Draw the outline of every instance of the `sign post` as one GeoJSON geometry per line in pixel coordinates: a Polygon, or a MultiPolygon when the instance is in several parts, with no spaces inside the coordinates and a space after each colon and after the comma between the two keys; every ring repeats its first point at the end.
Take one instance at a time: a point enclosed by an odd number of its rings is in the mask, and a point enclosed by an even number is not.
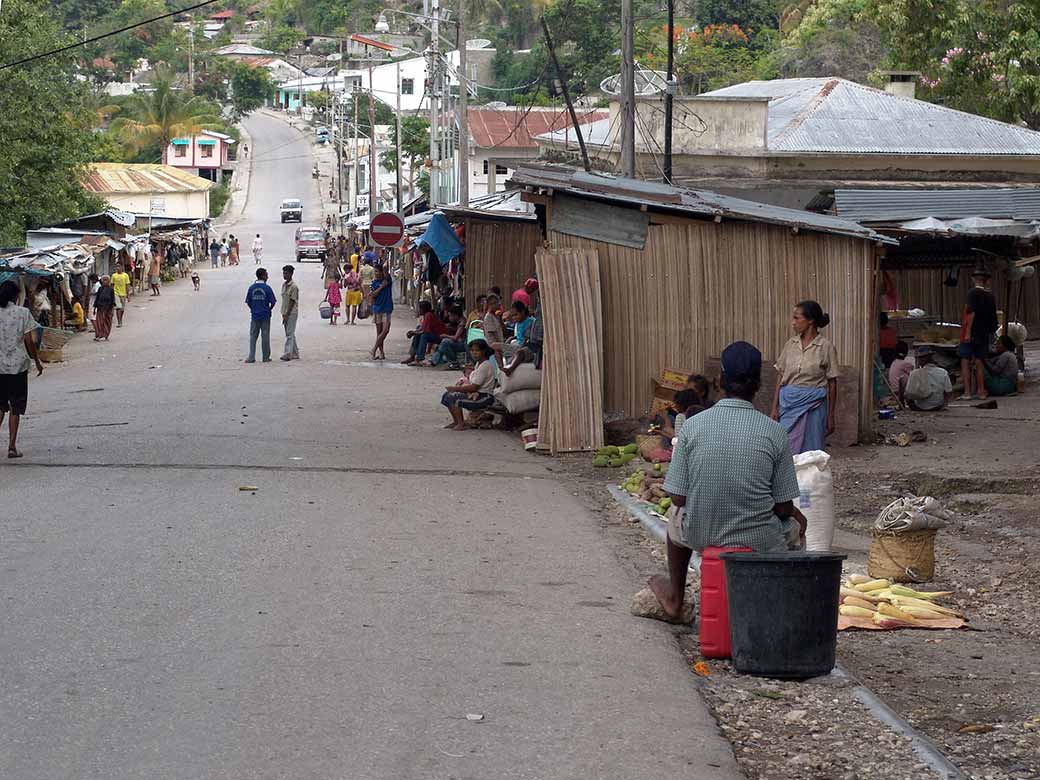
{"type": "Polygon", "coordinates": [[[401,243],[404,237],[404,222],[400,214],[392,212],[383,212],[373,216],[369,225],[370,240],[372,244],[384,248],[396,247],[401,243]]]}

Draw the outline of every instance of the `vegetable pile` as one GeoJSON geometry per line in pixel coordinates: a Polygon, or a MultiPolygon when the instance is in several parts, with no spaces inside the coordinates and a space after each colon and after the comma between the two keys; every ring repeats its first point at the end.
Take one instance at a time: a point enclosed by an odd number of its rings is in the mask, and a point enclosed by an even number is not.
{"type": "Polygon", "coordinates": [[[864,575],[854,574],[840,587],[839,630],[846,628],[885,629],[914,628],[961,628],[966,622],[964,616],[955,610],[940,604],[938,600],[954,595],[948,591],[923,592],[883,579],[874,580],[864,575]]]}
{"type": "Polygon", "coordinates": [[[667,467],[656,462],[649,473],[644,469],[639,469],[632,473],[619,487],[642,500],[653,505],[655,510],[662,515],[666,514],[672,503],[671,499],[666,494],[663,488],[664,478],[667,472],[667,467]]]}
{"type": "Polygon", "coordinates": [[[596,467],[619,467],[625,465],[630,462],[638,456],[638,444],[631,443],[620,448],[612,445],[603,447],[597,451],[592,460],[592,465],[596,467]]]}

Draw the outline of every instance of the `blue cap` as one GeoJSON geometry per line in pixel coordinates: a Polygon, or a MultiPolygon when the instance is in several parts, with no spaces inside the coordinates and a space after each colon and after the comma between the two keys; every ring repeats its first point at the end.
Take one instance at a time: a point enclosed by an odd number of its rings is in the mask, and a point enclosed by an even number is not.
{"type": "Polygon", "coordinates": [[[760,380],[761,375],[762,357],[761,352],[755,347],[746,341],[738,341],[731,344],[724,349],[721,356],[722,370],[726,380],[733,381],[760,380]]]}

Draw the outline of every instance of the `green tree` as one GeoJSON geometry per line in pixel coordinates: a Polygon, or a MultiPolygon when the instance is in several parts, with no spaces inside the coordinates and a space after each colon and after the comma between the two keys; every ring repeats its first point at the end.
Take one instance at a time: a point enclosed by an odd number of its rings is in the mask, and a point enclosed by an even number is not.
{"type": "Polygon", "coordinates": [[[696,20],[702,26],[735,24],[745,30],[756,31],[763,28],[778,29],[783,8],[789,4],[791,0],[696,0],[696,20]]]}
{"type": "Polygon", "coordinates": [[[173,82],[168,75],[162,75],[153,83],[151,92],[138,92],[129,99],[124,108],[124,114],[113,123],[113,127],[121,134],[130,149],[138,150],[151,145],[158,145],[165,164],[168,145],[175,138],[192,136],[206,129],[218,129],[223,125],[218,111],[210,102],[198,96],[189,96],[174,88],[173,82]]]}
{"type": "Polygon", "coordinates": [[[1034,0],[879,0],[872,8],[872,16],[887,38],[890,65],[923,71],[924,96],[955,108],[1009,122],[1023,122],[1033,129],[1040,129],[1040,5],[1034,0]]]}
{"type": "Polygon", "coordinates": [[[784,17],[785,35],[781,43],[768,56],[776,74],[785,77],[820,76],[837,76],[865,83],[879,66],[886,54],[882,38],[882,30],[867,13],[868,0],[818,0],[814,3],[790,6],[784,17]]]}
{"type": "MultiPolygon", "coordinates": [[[[429,122],[423,117],[416,115],[402,117],[401,126],[401,153],[408,160],[409,180],[408,192],[414,195],[416,191],[416,177],[419,173],[417,164],[418,160],[425,160],[429,153],[430,131],[429,122]]],[[[380,163],[388,171],[393,172],[397,170],[398,163],[396,146],[397,142],[396,124],[391,126],[390,143],[395,147],[380,154],[380,163]]],[[[428,193],[428,175],[427,186],[423,191],[428,193]]],[[[423,184],[420,177],[419,185],[423,184]]]]}
{"type": "MultiPolygon", "coordinates": [[[[85,107],[87,86],[75,78],[75,64],[71,55],[57,55],[4,71],[3,88],[0,92],[0,180],[0,246],[24,246],[26,229],[71,218],[100,208],[103,202],[84,190],[80,184],[91,156],[92,128],[96,117],[85,107]]],[[[51,5],[40,0],[7,0],[0,15],[0,62],[10,62],[32,53],[46,51],[73,42],[59,27],[51,5]]]]}
{"type": "Polygon", "coordinates": [[[267,99],[273,94],[275,86],[267,70],[260,67],[255,67],[242,63],[234,63],[231,79],[231,106],[233,118],[237,121],[246,115],[262,107],[267,99]]]}

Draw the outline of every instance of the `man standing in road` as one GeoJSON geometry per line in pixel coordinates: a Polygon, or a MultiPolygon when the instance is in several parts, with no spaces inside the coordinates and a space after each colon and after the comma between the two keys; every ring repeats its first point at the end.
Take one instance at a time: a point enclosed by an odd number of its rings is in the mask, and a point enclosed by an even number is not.
{"type": "Polygon", "coordinates": [[[250,344],[249,355],[245,363],[256,363],[256,345],[257,337],[261,336],[262,358],[265,363],[271,361],[270,333],[271,313],[277,301],[274,292],[267,283],[268,274],[265,268],[257,268],[256,273],[257,280],[248,289],[244,304],[251,310],[250,344]]]}
{"type": "Polygon", "coordinates": [[[115,297],[115,305],[117,321],[117,328],[121,328],[123,323],[125,307],[127,302],[129,289],[131,284],[131,277],[125,272],[123,264],[119,262],[116,273],[111,276],[111,284],[115,297]]]}
{"type": "Polygon", "coordinates": [[[373,314],[373,321],[376,328],[376,340],[371,352],[372,360],[385,360],[384,343],[390,331],[393,308],[392,283],[383,267],[376,265],[371,291],[369,297],[373,314]]]}
{"type": "Polygon", "coordinates": [[[28,373],[30,361],[34,362],[38,376],[42,375],[43,366],[37,354],[34,333],[38,327],[28,309],[16,304],[20,291],[18,285],[11,281],[6,281],[0,287],[0,424],[2,424],[5,414],[9,413],[9,445],[7,457],[11,459],[22,458],[22,453],[16,448],[20,419],[26,412],[28,393],[28,373]]]}
{"type": "Polygon", "coordinates": [[[255,238],[252,243],[252,252],[256,265],[260,265],[262,258],[263,242],[259,233],[257,233],[255,238]]]}
{"type": "Polygon", "coordinates": [[[283,354],[280,359],[284,362],[300,358],[295,333],[298,317],[299,303],[299,291],[298,286],[293,279],[294,269],[293,265],[284,265],[283,270],[283,278],[281,311],[285,334],[285,345],[283,354]]]}

